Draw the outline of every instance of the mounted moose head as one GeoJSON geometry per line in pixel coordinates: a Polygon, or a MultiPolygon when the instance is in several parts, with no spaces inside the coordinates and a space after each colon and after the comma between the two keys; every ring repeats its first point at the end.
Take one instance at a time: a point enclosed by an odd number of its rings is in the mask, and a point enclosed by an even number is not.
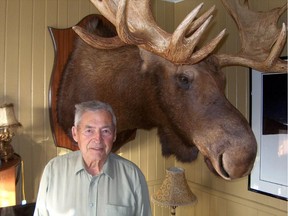
{"type": "Polygon", "coordinates": [[[225,179],[229,180],[245,176],[251,171],[256,156],[257,146],[255,138],[247,121],[235,107],[225,98],[225,78],[220,69],[224,66],[235,65],[240,65],[264,71],[287,72],[286,62],[278,58],[286,42],[286,29],[284,24],[279,30],[276,23],[281,14],[287,10],[287,5],[264,13],[254,12],[249,9],[247,0],[243,4],[239,1],[221,0],[235,20],[239,28],[242,47],[238,55],[211,54],[224,35],[224,30],[207,45],[197,50],[196,46],[211,20],[214,7],[196,19],[202,4],[193,10],[178,27],[173,34],[168,33],[158,27],[151,13],[149,1],[123,0],[91,0],[98,9],[111,23],[106,20],[101,16],[95,16],[85,27],[75,26],[74,30],[85,42],[78,40],[63,73],[57,99],[57,113],[59,124],[68,134],[73,123],[74,104],[84,101],[96,99],[107,102],[113,106],[118,119],[117,138],[113,151],[117,150],[130,138],[136,129],[146,129],[157,128],[164,156],[175,155],[177,159],[183,162],[190,162],[196,159],[199,150],[202,153],[209,168],[225,179]],[[116,27],[117,34],[111,24],[116,27]],[[257,40],[262,37],[261,44],[257,40]]]}

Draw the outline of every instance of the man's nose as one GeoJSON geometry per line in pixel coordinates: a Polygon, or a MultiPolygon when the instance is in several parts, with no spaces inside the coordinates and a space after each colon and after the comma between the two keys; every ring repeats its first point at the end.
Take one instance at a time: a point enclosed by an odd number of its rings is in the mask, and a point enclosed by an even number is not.
{"type": "Polygon", "coordinates": [[[102,138],[101,131],[99,130],[94,130],[92,137],[93,139],[99,142],[100,142],[102,138]]]}

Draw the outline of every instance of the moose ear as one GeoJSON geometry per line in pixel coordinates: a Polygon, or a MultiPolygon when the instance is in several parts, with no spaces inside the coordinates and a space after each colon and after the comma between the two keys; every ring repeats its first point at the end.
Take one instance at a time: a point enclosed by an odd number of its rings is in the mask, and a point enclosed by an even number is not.
{"type": "Polygon", "coordinates": [[[153,59],[154,54],[153,54],[150,52],[142,48],[138,47],[139,48],[139,52],[140,56],[143,61],[148,61],[152,59],[153,59]]]}
{"type": "Polygon", "coordinates": [[[215,68],[214,69],[215,71],[219,71],[221,67],[220,68],[219,59],[216,57],[218,56],[212,55],[211,55],[206,58],[206,62],[211,66],[215,68]]]}
{"type": "Polygon", "coordinates": [[[141,72],[145,72],[150,70],[150,66],[154,64],[151,64],[153,61],[154,63],[153,58],[154,54],[139,47],[139,53],[140,57],[142,60],[141,68],[141,72]]]}
{"type": "Polygon", "coordinates": [[[139,47],[139,53],[140,57],[142,60],[141,68],[141,72],[153,71],[156,68],[161,67],[161,65],[174,64],[167,60],[151,52],[146,50],[139,47]]]}

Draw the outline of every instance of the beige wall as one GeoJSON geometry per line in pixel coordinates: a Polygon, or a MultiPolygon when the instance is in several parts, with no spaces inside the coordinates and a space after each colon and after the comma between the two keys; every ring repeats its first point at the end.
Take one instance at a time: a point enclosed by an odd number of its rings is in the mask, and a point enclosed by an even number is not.
{"type": "MultiPolygon", "coordinates": [[[[58,28],[66,28],[75,24],[86,15],[97,12],[89,0],[0,0],[0,104],[14,102],[16,115],[23,126],[22,131],[12,140],[15,151],[23,157],[25,168],[25,179],[26,199],[30,202],[35,201],[41,174],[46,163],[53,157],[66,152],[66,149],[55,148],[50,130],[48,110],[48,94],[49,82],[53,64],[54,52],[47,26],[52,26],[58,28]]],[[[230,182],[219,179],[209,172],[201,156],[192,164],[179,164],[172,158],[165,160],[161,155],[161,150],[156,130],[148,131],[140,130],[136,139],[121,149],[121,155],[135,162],[141,169],[146,176],[151,194],[160,186],[165,175],[165,169],[175,165],[185,168],[190,187],[197,196],[199,200],[197,205],[193,207],[177,207],[177,215],[206,216],[283,216],[287,214],[287,202],[247,191],[248,179],[246,178],[230,182]]],[[[226,92],[229,99],[248,119],[249,113],[249,96],[248,88],[249,80],[248,69],[237,67],[231,67],[226,69],[228,84],[226,92]]],[[[154,0],[152,5],[157,22],[168,31],[172,31],[192,8],[200,3],[200,0],[186,0],[177,4],[168,3],[158,0],[154,0]]],[[[215,4],[218,9],[216,17],[218,25],[214,25],[207,39],[226,27],[229,34],[224,46],[220,48],[220,52],[235,52],[239,47],[237,31],[232,19],[223,10],[220,0],[205,0],[205,9],[215,4]]],[[[287,0],[253,0],[253,6],[262,10],[284,4],[287,0]]],[[[153,206],[154,216],[169,215],[168,209],[153,206]]]]}

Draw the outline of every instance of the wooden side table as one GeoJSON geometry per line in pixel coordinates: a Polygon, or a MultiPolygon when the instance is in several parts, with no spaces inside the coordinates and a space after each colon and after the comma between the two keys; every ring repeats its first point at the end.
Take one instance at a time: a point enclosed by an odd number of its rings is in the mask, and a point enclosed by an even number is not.
{"type": "Polygon", "coordinates": [[[14,154],[13,158],[12,158],[6,162],[2,160],[1,162],[0,171],[0,208],[3,207],[7,206],[16,205],[16,188],[17,174],[19,169],[21,165],[21,158],[18,154],[14,154]]]}

